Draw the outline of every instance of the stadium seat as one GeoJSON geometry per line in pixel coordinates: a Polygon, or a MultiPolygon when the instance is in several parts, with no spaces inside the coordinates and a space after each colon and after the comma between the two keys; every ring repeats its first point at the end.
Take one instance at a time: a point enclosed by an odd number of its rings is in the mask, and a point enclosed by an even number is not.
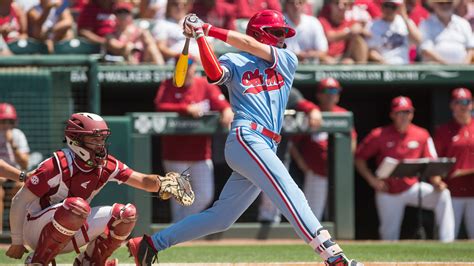
{"type": "Polygon", "coordinates": [[[42,42],[38,41],[34,39],[21,39],[8,43],[9,48],[13,54],[49,54],[48,48],[46,44],[42,42]]]}
{"type": "Polygon", "coordinates": [[[69,40],[60,42],[54,44],[54,54],[100,54],[101,52],[101,45],[99,44],[92,43],[86,40],[82,39],[73,39],[69,40]]]}

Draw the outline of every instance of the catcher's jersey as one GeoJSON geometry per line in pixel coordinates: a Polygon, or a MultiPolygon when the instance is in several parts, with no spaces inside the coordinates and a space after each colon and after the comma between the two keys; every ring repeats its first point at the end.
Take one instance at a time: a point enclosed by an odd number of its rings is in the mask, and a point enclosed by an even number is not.
{"type": "Polygon", "coordinates": [[[275,132],[280,132],[287,103],[289,94],[298,62],[294,53],[286,49],[280,49],[275,47],[271,47],[274,61],[270,63],[260,58],[245,52],[241,53],[229,53],[221,56],[219,60],[223,68],[226,68],[224,79],[219,83],[227,86],[229,91],[230,102],[235,115],[234,121],[247,120],[255,122],[275,132]]]}
{"type": "Polygon", "coordinates": [[[133,171],[123,163],[109,154],[104,166],[91,169],[87,167],[80,159],[74,160],[75,154],[69,149],[63,149],[63,150],[55,152],[53,156],[43,161],[30,177],[26,179],[25,186],[33,193],[40,198],[32,203],[27,207],[30,214],[46,208],[51,205],[61,202],[68,197],[81,197],[90,203],[93,198],[103,187],[108,181],[124,182],[129,178],[133,171]]]}

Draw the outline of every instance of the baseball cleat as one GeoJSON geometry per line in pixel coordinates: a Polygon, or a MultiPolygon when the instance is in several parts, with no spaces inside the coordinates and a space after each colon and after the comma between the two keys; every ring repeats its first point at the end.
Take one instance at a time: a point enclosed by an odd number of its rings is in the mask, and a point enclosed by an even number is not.
{"type": "Polygon", "coordinates": [[[344,254],[339,254],[339,255],[332,257],[325,261],[325,265],[328,266],[363,266],[365,265],[361,263],[354,260],[351,260],[347,258],[344,254]]]}
{"type": "Polygon", "coordinates": [[[134,257],[135,262],[137,266],[150,266],[153,262],[157,261],[157,252],[151,244],[152,242],[151,238],[146,234],[142,236],[144,237],[139,237],[133,238],[128,241],[127,245],[130,255],[134,257]]]}

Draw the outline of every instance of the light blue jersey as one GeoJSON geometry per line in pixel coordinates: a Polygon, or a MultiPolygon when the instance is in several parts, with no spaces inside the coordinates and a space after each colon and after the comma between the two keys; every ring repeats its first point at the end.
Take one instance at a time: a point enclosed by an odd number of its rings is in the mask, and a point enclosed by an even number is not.
{"type": "Polygon", "coordinates": [[[272,47],[272,52],[274,60],[273,64],[268,62],[249,53],[231,53],[221,56],[219,60],[223,68],[226,68],[224,79],[219,83],[226,86],[229,90],[230,102],[235,115],[234,121],[245,120],[255,122],[274,132],[280,132],[282,126],[284,114],[298,61],[294,53],[288,50],[272,47]]]}
{"type": "Polygon", "coordinates": [[[302,191],[296,184],[281,161],[276,155],[277,141],[262,132],[268,130],[279,133],[282,127],[284,114],[298,61],[295,55],[288,50],[272,47],[273,64],[248,53],[233,53],[224,55],[219,59],[225,74],[219,82],[228,87],[231,105],[235,115],[234,121],[228,136],[225,148],[225,155],[226,161],[233,172],[223,189],[218,200],[214,203],[212,207],[198,214],[189,216],[177,223],[153,235],[152,240],[157,250],[163,250],[176,244],[228,229],[252,203],[263,190],[292,225],[299,236],[317,250],[314,244],[317,231],[321,228],[321,224],[313,214],[302,191]],[[251,128],[257,124],[260,130],[251,128]]]}

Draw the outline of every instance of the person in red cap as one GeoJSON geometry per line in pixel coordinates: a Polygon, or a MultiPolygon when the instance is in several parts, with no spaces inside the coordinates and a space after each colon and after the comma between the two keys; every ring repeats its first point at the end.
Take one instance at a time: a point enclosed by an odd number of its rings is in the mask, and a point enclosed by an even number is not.
{"type": "Polygon", "coordinates": [[[114,8],[114,13],[116,17],[116,24],[114,32],[110,35],[108,35],[106,44],[107,52],[114,55],[123,56],[126,62],[132,64],[138,64],[142,62],[146,62],[160,65],[164,65],[164,59],[156,44],[156,43],[151,34],[147,29],[143,29],[134,24],[132,12],[133,4],[126,2],[118,2],[114,8]]]}
{"type": "Polygon", "coordinates": [[[390,117],[393,122],[389,126],[375,128],[364,139],[358,147],[356,153],[355,166],[359,173],[375,191],[375,199],[380,225],[378,230],[382,240],[398,240],[404,212],[406,205],[418,206],[418,195],[420,188],[422,192],[422,207],[434,211],[439,230],[439,239],[443,242],[450,242],[454,240],[454,220],[450,192],[446,189],[446,185],[439,176],[430,177],[430,184],[423,182],[419,182],[417,177],[407,177],[399,178],[389,177],[385,179],[381,179],[368,168],[367,161],[374,156],[378,166],[387,156],[398,160],[407,159],[430,158],[438,158],[432,139],[427,130],[413,124],[414,108],[409,97],[400,96],[392,99],[390,117]]]}
{"type": "MultiPolygon", "coordinates": [[[[7,103],[0,103],[0,159],[11,165],[23,170],[27,170],[28,166],[30,149],[25,135],[21,130],[16,127],[18,119],[15,107],[11,104],[7,103]]],[[[21,187],[23,183],[7,181],[4,177],[0,177],[0,232],[3,228],[3,220],[4,200],[8,203],[11,199],[21,187]]]]}
{"type": "Polygon", "coordinates": [[[457,236],[459,231],[461,222],[464,217],[464,224],[469,238],[474,240],[474,155],[473,151],[474,143],[474,121],[471,113],[473,108],[471,91],[465,88],[456,88],[452,93],[450,107],[452,111],[453,120],[438,127],[436,131],[434,141],[438,154],[442,157],[456,157],[456,162],[448,176],[446,183],[451,193],[455,220],[455,236],[457,236]]]}
{"type": "MultiPolygon", "coordinates": [[[[313,212],[320,221],[322,218],[326,204],[328,189],[328,172],[327,168],[328,162],[327,154],[328,148],[328,132],[316,132],[311,134],[293,138],[294,145],[290,146],[290,152],[297,165],[304,174],[304,193],[313,212]]],[[[338,105],[342,88],[340,84],[336,79],[330,77],[321,80],[316,92],[316,96],[321,112],[344,113],[348,111],[338,105]]],[[[357,136],[356,132],[353,128],[352,135],[352,150],[355,151],[357,136]]]]}
{"type": "MultiPolygon", "coordinates": [[[[214,166],[211,157],[211,148],[212,140],[211,136],[205,135],[194,136],[184,135],[161,136],[162,157],[164,169],[169,170],[173,169],[177,172],[183,172],[187,170],[194,177],[191,182],[196,194],[199,195],[192,206],[184,207],[178,204],[171,203],[172,222],[177,222],[190,215],[198,213],[204,210],[213,202],[214,196],[214,166]]],[[[207,79],[196,75],[197,64],[195,58],[191,57],[188,61],[188,69],[183,87],[179,88],[174,85],[172,79],[164,80],[158,89],[154,102],[156,111],[161,112],[176,112],[181,114],[199,118],[211,111],[217,111],[221,113],[221,123],[224,128],[229,128],[234,116],[229,103],[224,96],[218,86],[208,83],[207,79]]]]}

